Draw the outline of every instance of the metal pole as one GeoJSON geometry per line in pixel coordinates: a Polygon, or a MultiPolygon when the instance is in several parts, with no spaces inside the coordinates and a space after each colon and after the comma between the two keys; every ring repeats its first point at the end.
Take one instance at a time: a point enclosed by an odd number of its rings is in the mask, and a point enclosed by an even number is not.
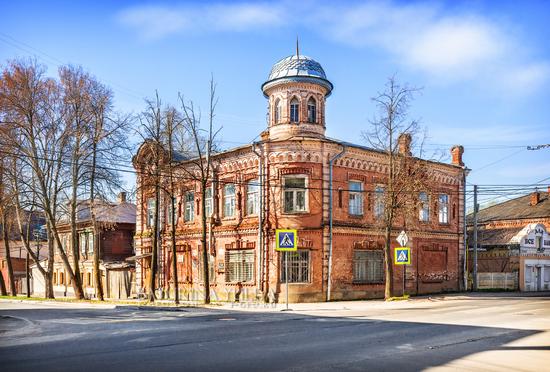
{"type": "Polygon", "coordinates": [[[29,263],[29,254],[27,251],[26,258],[26,286],[27,288],[26,293],[27,297],[30,297],[30,282],[29,263]]]}
{"type": "Polygon", "coordinates": [[[408,265],[404,264],[403,267],[403,296],[405,296],[406,286],[406,266],[408,265]]]}
{"type": "Polygon", "coordinates": [[[288,251],[285,251],[285,272],[286,290],[286,310],[289,310],[289,294],[288,275],[288,251]]]}
{"type": "Polygon", "coordinates": [[[477,185],[474,185],[474,220],[473,243],[474,248],[473,253],[473,290],[476,291],[478,286],[477,279],[477,273],[478,269],[477,264],[477,257],[478,235],[478,214],[477,191],[477,185]]]}

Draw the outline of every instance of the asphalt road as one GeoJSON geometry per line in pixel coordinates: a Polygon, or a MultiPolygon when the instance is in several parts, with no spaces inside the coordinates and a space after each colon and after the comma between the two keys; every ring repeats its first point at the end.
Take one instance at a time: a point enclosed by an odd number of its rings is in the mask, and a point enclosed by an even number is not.
{"type": "Polygon", "coordinates": [[[386,303],[379,301],[295,305],[292,313],[269,308],[235,309],[227,307],[216,309],[191,308],[184,311],[149,311],[126,309],[90,308],[74,305],[33,304],[0,302],[0,371],[154,371],[173,370],[196,371],[277,371],[281,370],[304,371],[367,370],[406,371],[433,368],[483,370],[543,370],[550,367],[550,298],[467,298],[458,297],[449,299],[420,299],[406,302],[386,303]]]}

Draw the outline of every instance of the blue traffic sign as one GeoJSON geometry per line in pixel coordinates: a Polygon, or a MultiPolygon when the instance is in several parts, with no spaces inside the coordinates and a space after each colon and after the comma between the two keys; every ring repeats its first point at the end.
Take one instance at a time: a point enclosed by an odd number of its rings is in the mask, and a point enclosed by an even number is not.
{"type": "Polygon", "coordinates": [[[411,259],[410,248],[408,247],[398,247],[394,249],[394,263],[397,265],[404,265],[411,264],[411,259]]]}
{"type": "Polygon", "coordinates": [[[297,234],[297,230],[277,229],[276,232],[276,250],[281,251],[293,251],[297,250],[298,239],[297,234]]]}

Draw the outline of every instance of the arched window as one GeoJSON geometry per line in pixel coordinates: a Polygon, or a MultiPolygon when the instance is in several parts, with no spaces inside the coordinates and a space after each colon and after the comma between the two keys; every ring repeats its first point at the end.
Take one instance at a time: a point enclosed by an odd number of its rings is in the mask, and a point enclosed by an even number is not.
{"type": "Polygon", "coordinates": [[[299,102],[297,98],[293,98],[290,103],[290,121],[295,123],[299,122],[299,102]]]}
{"type": "Polygon", "coordinates": [[[314,98],[312,97],[311,96],[307,103],[308,121],[308,122],[313,123],[317,122],[316,121],[316,102],[314,98]]]}
{"type": "Polygon", "coordinates": [[[281,119],[282,114],[281,111],[282,111],[281,108],[280,100],[278,99],[276,99],[274,107],[274,121],[275,123],[279,123],[281,119]]]}

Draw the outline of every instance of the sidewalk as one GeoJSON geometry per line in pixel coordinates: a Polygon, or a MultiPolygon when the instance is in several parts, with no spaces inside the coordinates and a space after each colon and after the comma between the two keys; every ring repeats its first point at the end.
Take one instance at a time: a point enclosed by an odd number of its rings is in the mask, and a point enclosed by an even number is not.
{"type": "MultiPolygon", "coordinates": [[[[224,302],[216,302],[209,305],[205,305],[199,302],[182,302],[177,306],[170,300],[157,300],[153,305],[143,300],[108,301],[104,303],[92,300],[82,301],[62,299],[47,300],[29,299],[21,296],[21,299],[7,298],[0,298],[0,302],[38,304],[49,307],[70,308],[86,308],[119,309],[151,311],[192,311],[192,309],[202,309],[261,312],[277,312],[286,310],[286,303],[271,304],[258,302],[242,302],[238,303],[224,302]]],[[[477,299],[496,300],[506,298],[517,298],[550,297],[550,291],[545,292],[480,292],[456,293],[416,296],[405,300],[388,302],[381,299],[367,300],[343,301],[304,303],[289,303],[289,311],[300,312],[307,311],[329,311],[371,309],[386,309],[398,307],[405,308],[423,303],[445,301],[455,301],[477,299]]]]}

